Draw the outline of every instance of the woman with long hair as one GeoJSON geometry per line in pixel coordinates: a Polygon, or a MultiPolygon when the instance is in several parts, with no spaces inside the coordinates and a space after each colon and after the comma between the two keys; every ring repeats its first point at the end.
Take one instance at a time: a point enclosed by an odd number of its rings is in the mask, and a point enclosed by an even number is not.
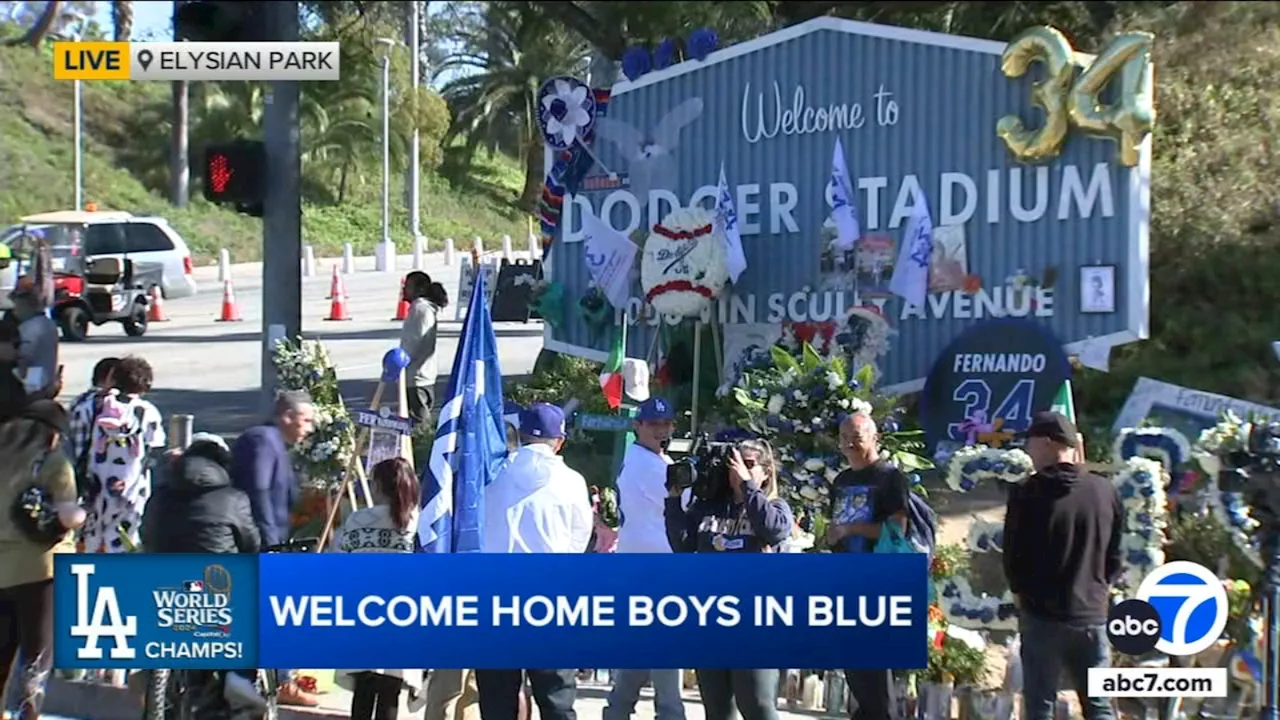
{"type": "Polygon", "coordinates": [[[438,365],[436,357],[439,312],[448,306],[449,300],[447,290],[438,282],[434,282],[426,273],[415,271],[406,276],[404,296],[410,304],[409,312],[403,323],[400,346],[409,356],[410,362],[406,370],[410,416],[419,424],[427,424],[433,405],[432,393],[438,376],[438,365]]]}
{"type": "MultiPolygon", "coordinates": [[[[791,534],[794,522],[789,506],[777,496],[779,491],[775,455],[767,442],[753,439],[740,442],[733,449],[725,479],[711,488],[705,497],[694,497],[685,510],[680,487],[670,487],[664,510],[668,539],[674,552],[774,552],[791,534]]],[[[779,671],[775,669],[697,669],[696,675],[707,720],[730,720],[735,706],[745,720],[777,720],[776,703],[779,671]]]]}
{"type": "MultiPolygon", "coordinates": [[[[415,549],[420,493],[419,482],[410,463],[402,458],[390,458],[375,465],[371,474],[374,506],[352,512],[335,537],[338,551],[358,553],[412,553],[415,549]]],[[[343,670],[336,675],[339,684],[353,692],[350,720],[394,720],[398,717],[400,692],[406,688],[410,691],[411,710],[415,712],[422,699],[422,671],[417,669],[376,669],[363,671],[343,670]]]]}

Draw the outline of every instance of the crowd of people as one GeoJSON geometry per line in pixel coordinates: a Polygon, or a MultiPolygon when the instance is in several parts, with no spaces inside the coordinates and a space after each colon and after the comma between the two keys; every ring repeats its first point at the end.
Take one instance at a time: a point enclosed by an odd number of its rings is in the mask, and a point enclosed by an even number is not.
{"type": "MultiPolygon", "coordinates": [[[[289,449],[311,433],[316,410],[305,392],[281,392],[269,419],[242,432],[231,444],[216,435],[196,434],[185,449],[170,449],[161,412],[147,399],[153,380],[152,368],[142,357],[105,358],[92,370],[91,387],[63,409],[57,353],[46,353],[44,315],[20,310],[0,324],[0,406],[0,504],[13,511],[0,513],[0,688],[7,687],[12,669],[20,676],[16,720],[38,719],[52,665],[52,567],[57,552],[256,553],[287,542],[300,490],[289,449]]],[[[522,410],[509,428],[509,456],[486,492],[484,551],[500,553],[785,552],[801,532],[788,504],[780,496],[776,450],[759,438],[735,443],[724,478],[697,495],[667,478],[676,411],[657,396],[638,405],[633,442],[627,449],[616,481],[621,522],[615,534],[598,519],[584,477],[565,463],[566,417],[560,406],[540,402],[522,410]]],[[[1043,412],[1031,423],[1026,446],[1038,472],[1009,493],[1004,545],[1006,574],[1020,606],[1026,720],[1048,720],[1053,713],[1061,673],[1078,689],[1088,720],[1110,720],[1110,706],[1085,692],[1087,669],[1110,661],[1104,628],[1111,585],[1119,574],[1122,509],[1111,483],[1084,470],[1080,434],[1067,418],[1043,412]]],[[[574,720],[579,669],[370,669],[339,671],[338,682],[352,691],[353,720],[386,720],[397,717],[402,696],[428,720],[519,720],[536,704],[542,720],[574,720]]],[[[834,480],[823,545],[833,552],[877,552],[887,535],[914,538],[931,547],[936,519],[901,471],[882,457],[876,424],[869,415],[854,414],[841,422],[838,441],[847,466],[834,480]]],[[[416,552],[420,483],[410,462],[397,458],[380,462],[372,470],[372,506],[348,514],[328,549],[338,552],[416,552]]],[[[401,344],[410,356],[411,411],[421,422],[430,419],[438,312],[449,303],[442,287],[419,272],[405,280],[410,309],[401,344]]],[[[779,669],[694,671],[707,720],[771,720],[778,717],[779,669]]],[[[653,683],[657,720],[683,720],[682,678],[676,669],[614,671],[604,720],[632,717],[643,685],[653,683]]],[[[895,714],[889,670],[849,670],[844,673],[857,720],[886,720],[895,714]]],[[[290,670],[281,670],[281,704],[313,707],[319,701],[290,670]]],[[[124,670],[98,676],[100,682],[124,683],[124,670]]]]}

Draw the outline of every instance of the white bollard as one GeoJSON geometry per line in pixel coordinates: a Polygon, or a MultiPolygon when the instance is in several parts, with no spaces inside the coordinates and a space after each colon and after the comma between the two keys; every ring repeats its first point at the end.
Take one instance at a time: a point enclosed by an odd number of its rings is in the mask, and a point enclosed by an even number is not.
{"type": "Polygon", "coordinates": [[[397,268],[397,256],[395,242],[380,243],[379,250],[378,264],[380,272],[395,272],[397,268]]]}
{"type": "Polygon", "coordinates": [[[454,240],[451,238],[446,238],[444,248],[444,263],[447,267],[453,265],[455,252],[454,240]]]}
{"type": "Polygon", "coordinates": [[[539,259],[541,255],[541,247],[540,243],[534,234],[530,233],[528,237],[528,249],[531,261],[535,261],[539,259]]]}
{"type": "Polygon", "coordinates": [[[346,243],[344,246],[343,254],[342,271],[343,274],[352,274],[355,272],[354,261],[354,257],[352,244],[346,243]]]}
{"type": "Polygon", "coordinates": [[[309,244],[304,246],[304,251],[302,261],[302,273],[303,277],[311,277],[315,276],[316,270],[316,263],[313,246],[309,244]]]}
{"type": "Polygon", "coordinates": [[[425,264],[424,259],[427,241],[425,236],[420,235],[415,238],[413,249],[413,261],[412,270],[422,270],[425,264]]]}
{"type": "Polygon", "coordinates": [[[224,283],[231,280],[231,265],[229,251],[225,248],[220,250],[219,255],[219,282],[224,283]]]}
{"type": "Polygon", "coordinates": [[[477,255],[484,255],[484,250],[482,240],[479,236],[474,236],[473,241],[473,252],[477,255]]]}
{"type": "Polygon", "coordinates": [[[503,258],[508,261],[512,261],[513,259],[512,238],[508,235],[503,235],[502,240],[502,248],[503,258]]]}

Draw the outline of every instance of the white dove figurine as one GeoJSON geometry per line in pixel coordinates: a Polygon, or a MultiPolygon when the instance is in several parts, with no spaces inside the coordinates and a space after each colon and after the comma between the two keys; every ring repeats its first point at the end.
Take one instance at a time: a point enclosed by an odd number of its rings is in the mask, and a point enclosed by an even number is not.
{"type": "Polygon", "coordinates": [[[649,134],[643,133],[628,123],[604,116],[597,119],[595,128],[597,136],[613,143],[626,160],[630,177],[630,189],[637,198],[646,198],[651,189],[669,189],[673,186],[677,171],[673,153],[678,148],[680,131],[701,116],[704,102],[699,98],[692,98],[681,103],[662,117],[649,134]]]}

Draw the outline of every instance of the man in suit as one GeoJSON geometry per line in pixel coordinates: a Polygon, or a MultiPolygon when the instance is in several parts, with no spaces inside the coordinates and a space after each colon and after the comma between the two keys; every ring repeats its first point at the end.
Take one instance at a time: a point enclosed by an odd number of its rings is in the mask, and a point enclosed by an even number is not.
{"type": "MultiPolygon", "coordinates": [[[[298,498],[298,483],[288,448],[302,441],[313,429],[315,412],[311,397],[303,391],[284,391],[276,396],[272,421],[249,429],[238,437],[232,449],[232,479],[234,486],[248,494],[254,520],[258,527],[263,548],[288,541],[290,531],[290,513],[298,498]]],[[[291,670],[279,670],[282,681],[279,696],[280,704],[313,707],[318,705],[318,700],[300,689],[291,670]]]]}

